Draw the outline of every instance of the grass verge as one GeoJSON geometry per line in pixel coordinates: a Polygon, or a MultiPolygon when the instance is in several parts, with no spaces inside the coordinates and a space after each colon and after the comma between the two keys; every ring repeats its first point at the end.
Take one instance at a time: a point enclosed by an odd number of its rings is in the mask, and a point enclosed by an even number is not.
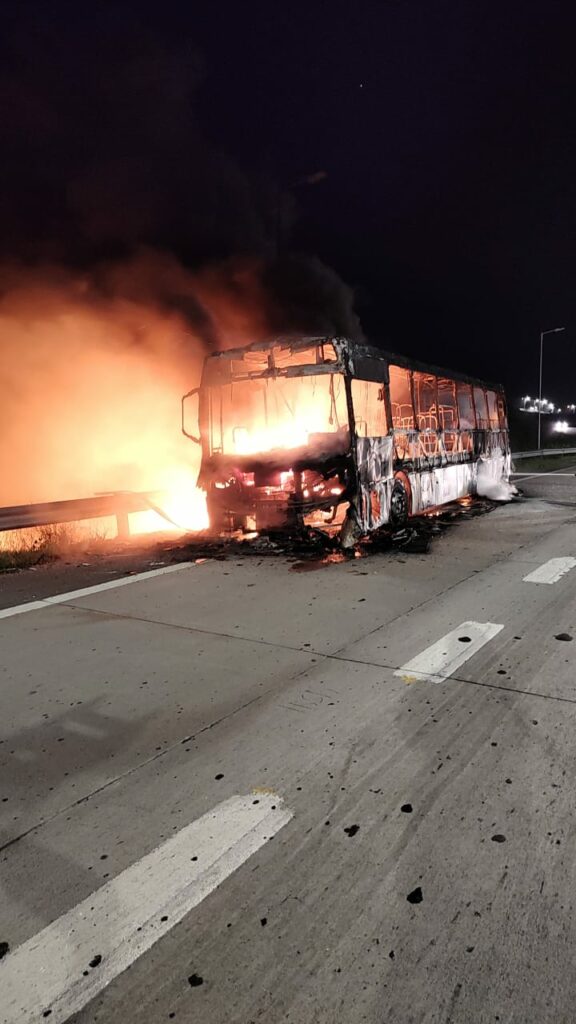
{"type": "Polygon", "coordinates": [[[576,455],[566,455],[540,456],[516,460],[514,464],[514,471],[517,473],[542,472],[550,472],[574,469],[576,474],[576,455]]]}
{"type": "Polygon", "coordinates": [[[39,527],[25,530],[7,531],[0,533],[0,573],[13,572],[57,560],[79,545],[88,541],[104,540],[104,535],[93,530],[89,537],[79,524],[67,523],[39,527]]]}

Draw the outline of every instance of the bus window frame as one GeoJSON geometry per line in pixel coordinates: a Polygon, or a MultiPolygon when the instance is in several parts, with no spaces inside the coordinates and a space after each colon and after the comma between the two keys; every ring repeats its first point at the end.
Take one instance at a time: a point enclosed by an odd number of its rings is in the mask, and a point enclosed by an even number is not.
{"type": "MultiPolygon", "coordinates": [[[[416,370],[411,370],[410,373],[413,384],[414,410],[419,452],[418,459],[427,465],[436,463],[438,459],[442,461],[444,450],[442,442],[442,434],[439,424],[438,395],[438,376],[432,372],[416,370]],[[435,408],[436,427],[421,427],[421,412],[416,400],[416,374],[423,378],[431,379],[434,383],[433,389],[434,401],[430,408],[435,408]]],[[[430,415],[425,413],[422,415],[430,415]]]]}
{"type": "Polygon", "coordinates": [[[386,389],[390,406],[390,425],[393,433],[398,432],[404,434],[411,430],[413,431],[417,429],[416,424],[414,387],[413,376],[414,371],[407,367],[401,366],[390,362],[389,366],[388,379],[386,383],[386,389]],[[390,376],[390,369],[397,369],[408,374],[408,378],[411,406],[411,419],[412,423],[411,427],[395,426],[394,418],[392,408],[392,394],[390,376]]]}
{"type": "Polygon", "coordinates": [[[441,443],[445,457],[450,463],[460,461],[461,449],[460,413],[458,403],[458,382],[453,378],[447,376],[437,377],[438,411],[438,419],[441,424],[441,443]],[[453,391],[454,403],[455,423],[452,427],[446,428],[442,420],[439,401],[440,393],[440,381],[452,386],[453,391]],[[447,437],[453,438],[450,447],[447,446],[447,437]]]}
{"type": "Polygon", "coordinates": [[[391,432],[388,411],[387,393],[388,385],[387,380],[380,380],[368,379],[361,377],[354,373],[350,378],[350,391],[351,399],[354,415],[354,431],[357,438],[379,438],[389,436],[391,432]],[[361,419],[357,416],[357,412],[353,386],[355,381],[360,385],[377,385],[379,389],[379,394],[376,401],[382,403],[384,415],[385,427],[384,433],[375,434],[369,433],[363,434],[358,431],[358,423],[366,423],[367,427],[367,421],[361,419]]]}
{"type": "Polygon", "coordinates": [[[479,432],[485,432],[490,430],[490,420],[488,412],[488,406],[485,386],[481,384],[472,384],[472,395],[475,413],[476,431],[479,432]],[[482,392],[486,414],[484,418],[487,425],[482,425],[479,421],[478,411],[476,403],[476,392],[477,390],[482,392]]]}

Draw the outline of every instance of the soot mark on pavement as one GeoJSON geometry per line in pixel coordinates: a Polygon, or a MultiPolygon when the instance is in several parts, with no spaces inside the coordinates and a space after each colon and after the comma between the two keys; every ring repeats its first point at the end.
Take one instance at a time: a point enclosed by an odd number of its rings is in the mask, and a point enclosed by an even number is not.
{"type": "Polygon", "coordinates": [[[471,638],[468,636],[462,636],[458,638],[459,642],[466,643],[467,643],[471,642],[471,638]]]}
{"type": "Polygon", "coordinates": [[[359,824],[355,824],[344,828],[344,832],[350,837],[355,836],[358,832],[360,828],[359,824]]]}
{"type": "Polygon", "coordinates": [[[423,895],[421,887],[418,887],[408,894],[406,898],[409,903],[414,904],[420,904],[423,900],[423,895]]]}
{"type": "Polygon", "coordinates": [[[267,919],[268,918],[264,917],[260,919],[260,923],[262,927],[265,927],[267,924],[267,919]]]}
{"type": "Polygon", "coordinates": [[[502,843],[506,842],[506,838],[504,835],[500,834],[496,834],[490,838],[492,841],[498,843],[502,843]]]}
{"type": "Polygon", "coordinates": [[[188,982],[191,987],[198,987],[202,985],[204,981],[202,977],[195,973],[194,973],[188,977],[188,982]]]}
{"type": "Polygon", "coordinates": [[[89,963],[90,968],[95,968],[100,965],[100,964],[102,960],[102,955],[98,954],[94,956],[94,957],[89,963]]]}

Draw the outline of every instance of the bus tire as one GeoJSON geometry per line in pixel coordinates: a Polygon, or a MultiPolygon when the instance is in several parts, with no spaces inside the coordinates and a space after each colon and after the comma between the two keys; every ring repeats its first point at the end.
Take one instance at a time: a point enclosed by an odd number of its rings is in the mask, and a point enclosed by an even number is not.
{"type": "Polygon", "coordinates": [[[390,524],[395,528],[401,528],[405,526],[411,513],[411,505],[409,484],[405,477],[401,476],[397,476],[394,481],[390,499],[390,524]]]}

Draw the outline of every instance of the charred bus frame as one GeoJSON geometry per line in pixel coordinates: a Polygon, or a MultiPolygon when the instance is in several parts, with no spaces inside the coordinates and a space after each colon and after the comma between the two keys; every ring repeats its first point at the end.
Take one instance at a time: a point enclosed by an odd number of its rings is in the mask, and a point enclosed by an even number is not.
{"type": "Polygon", "coordinates": [[[343,544],[388,524],[397,529],[410,517],[476,492],[479,473],[491,480],[507,479],[511,469],[504,389],[463,374],[448,371],[343,338],[279,338],[213,354],[205,360],[200,388],[193,389],[182,400],[182,431],[203,448],[198,485],[207,491],[210,522],[215,533],[240,529],[266,530],[307,525],[330,531],[340,530],[343,544]],[[185,420],[187,401],[198,395],[199,435],[189,432],[185,420]]]}

